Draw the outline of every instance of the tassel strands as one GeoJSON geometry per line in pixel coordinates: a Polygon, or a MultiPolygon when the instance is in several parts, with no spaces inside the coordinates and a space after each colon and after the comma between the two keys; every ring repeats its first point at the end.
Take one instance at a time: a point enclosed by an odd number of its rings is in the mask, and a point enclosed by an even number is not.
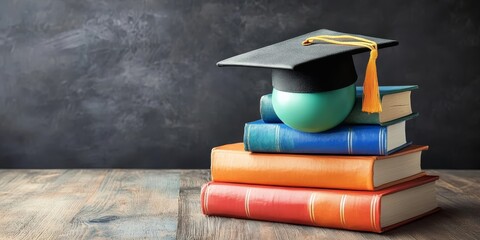
{"type": "Polygon", "coordinates": [[[366,70],[364,82],[363,86],[364,86],[363,94],[362,111],[369,113],[378,113],[382,111],[378,82],[377,69],[376,64],[376,60],[378,56],[378,50],[377,43],[373,41],[364,38],[348,35],[320,35],[318,36],[310,37],[303,41],[301,45],[307,46],[315,43],[316,42],[325,42],[338,45],[354,46],[363,47],[370,49],[370,55],[366,70]]]}

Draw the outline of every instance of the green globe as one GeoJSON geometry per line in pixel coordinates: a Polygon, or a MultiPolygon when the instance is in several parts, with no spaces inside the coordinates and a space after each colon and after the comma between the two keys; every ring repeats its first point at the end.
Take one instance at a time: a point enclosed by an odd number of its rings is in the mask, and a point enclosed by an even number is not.
{"type": "Polygon", "coordinates": [[[274,110],[278,117],[288,126],[294,129],[305,132],[320,132],[328,130],[340,124],[348,115],[354,106],[355,100],[355,85],[353,84],[346,87],[330,91],[311,93],[298,93],[286,92],[273,89],[272,96],[272,102],[274,110]]]}

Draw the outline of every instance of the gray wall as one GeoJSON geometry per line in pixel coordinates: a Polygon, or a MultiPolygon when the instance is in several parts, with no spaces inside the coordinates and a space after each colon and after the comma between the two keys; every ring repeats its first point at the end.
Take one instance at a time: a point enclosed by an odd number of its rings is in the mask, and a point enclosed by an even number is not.
{"type": "MultiPolygon", "coordinates": [[[[476,1],[316,1],[278,1],[172,0],[168,1],[46,0],[8,0],[0,2],[0,168],[128,167],[139,168],[209,168],[209,155],[211,147],[242,140],[243,123],[259,118],[258,101],[260,96],[271,91],[270,72],[262,69],[218,68],[214,64],[221,59],[321,28],[396,39],[400,41],[399,47],[381,51],[378,63],[381,85],[418,84],[421,88],[413,94],[413,109],[421,113],[420,117],[408,123],[408,137],[416,143],[430,145],[431,149],[424,155],[423,168],[480,168],[477,152],[480,147],[480,94],[480,34],[479,7],[476,1]]],[[[365,64],[366,56],[355,57],[359,67],[365,64]]],[[[363,68],[358,67],[360,77],[363,68]]]]}

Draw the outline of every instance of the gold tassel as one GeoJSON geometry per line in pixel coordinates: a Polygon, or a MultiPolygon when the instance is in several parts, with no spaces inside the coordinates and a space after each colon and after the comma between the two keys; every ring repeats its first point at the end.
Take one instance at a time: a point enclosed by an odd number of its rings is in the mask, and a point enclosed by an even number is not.
{"type": "Polygon", "coordinates": [[[367,64],[363,86],[364,87],[363,94],[362,111],[370,113],[377,113],[382,111],[378,82],[376,63],[376,60],[378,56],[378,50],[376,42],[364,38],[348,35],[321,35],[317,36],[308,38],[302,42],[302,45],[307,46],[312,44],[316,41],[321,41],[333,44],[351,46],[356,46],[368,48],[370,49],[370,56],[369,60],[367,64]],[[352,41],[341,41],[343,40],[354,40],[352,41]]]}

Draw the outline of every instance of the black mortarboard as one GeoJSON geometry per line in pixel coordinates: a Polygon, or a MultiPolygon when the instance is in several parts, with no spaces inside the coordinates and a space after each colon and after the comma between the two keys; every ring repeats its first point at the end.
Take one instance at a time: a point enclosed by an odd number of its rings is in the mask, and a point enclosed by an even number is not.
{"type": "MultiPolygon", "coordinates": [[[[351,55],[370,51],[373,58],[373,64],[370,64],[371,58],[367,67],[367,76],[369,71],[368,68],[373,65],[375,86],[374,91],[378,91],[375,60],[377,56],[377,49],[393,46],[399,43],[394,40],[384,39],[354,34],[349,34],[337,32],[325,29],[321,29],[313,32],[245,53],[226,59],[217,63],[218,66],[240,66],[249,67],[268,68],[272,69],[272,84],[274,89],[286,92],[295,93],[313,93],[330,91],[343,88],[353,84],[357,80],[357,76],[351,55]],[[325,37],[330,39],[322,39],[317,37],[325,37]],[[361,38],[360,43],[357,38],[361,38]],[[374,44],[373,49],[371,44],[374,44]]],[[[366,110],[369,112],[375,112],[375,110],[366,110]]],[[[369,86],[374,83],[368,83],[369,86]]]]}

